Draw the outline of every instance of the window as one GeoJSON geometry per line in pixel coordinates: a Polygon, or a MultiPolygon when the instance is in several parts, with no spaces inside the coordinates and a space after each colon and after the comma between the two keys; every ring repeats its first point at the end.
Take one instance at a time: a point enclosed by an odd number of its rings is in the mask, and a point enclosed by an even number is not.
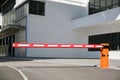
{"type": "Polygon", "coordinates": [[[120,0],[90,0],[89,3],[89,14],[91,14],[103,11],[109,9],[116,8],[114,7],[119,7],[120,5],[120,0]]]}
{"type": "Polygon", "coordinates": [[[25,3],[23,4],[16,9],[15,12],[16,16],[16,20],[20,19],[27,15],[28,13],[28,3],[25,3]]]}
{"type": "Polygon", "coordinates": [[[29,4],[29,13],[31,14],[40,15],[44,16],[45,14],[45,3],[44,2],[34,1],[30,1],[29,4]]]}
{"type": "Polygon", "coordinates": [[[12,10],[15,4],[16,0],[8,0],[8,2],[2,6],[2,11],[3,15],[10,11],[11,10],[12,10]]]}
{"type": "Polygon", "coordinates": [[[112,0],[106,0],[106,7],[107,7],[111,6],[112,2],[112,0]]]}
{"type": "Polygon", "coordinates": [[[113,3],[113,5],[118,4],[120,0],[114,0],[113,3]]]}
{"type": "Polygon", "coordinates": [[[3,45],[5,45],[5,38],[3,38],[2,41],[3,45]]]}
{"type": "MultiPolygon", "coordinates": [[[[98,44],[105,43],[109,43],[110,45],[109,49],[112,50],[120,50],[120,32],[118,32],[116,33],[105,34],[97,35],[89,36],[89,44],[98,44]]],[[[97,51],[100,49],[87,49],[90,51],[97,51]]]]}
{"type": "Polygon", "coordinates": [[[0,39],[0,47],[2,44],[2,39],[0,39]]]}
{"type": "Polygon", "coordinates": [[[15,13],[14,15],[15,11],[13,10],[10,11],[5,14],[4,13],[2,20],[3,18],[3,26],[7,26],[8,24],[12,24],[14,22],[15,18],[15,13]]]}

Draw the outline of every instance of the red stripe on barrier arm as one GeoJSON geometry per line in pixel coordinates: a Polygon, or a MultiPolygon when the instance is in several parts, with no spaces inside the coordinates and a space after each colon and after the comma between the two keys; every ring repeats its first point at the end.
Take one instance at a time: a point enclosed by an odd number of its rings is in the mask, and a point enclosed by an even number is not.
{"type": "Polygon", "coordinates": [[[49,44],[35,43],[13,43],[12,47],[13,46],[15,48],[101,48],[104,46],[97,44],[49,44]]]}

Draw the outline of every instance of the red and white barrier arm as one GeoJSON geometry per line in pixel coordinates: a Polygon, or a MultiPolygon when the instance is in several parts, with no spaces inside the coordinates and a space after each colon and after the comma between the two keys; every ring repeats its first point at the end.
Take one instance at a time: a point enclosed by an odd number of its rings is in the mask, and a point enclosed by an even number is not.
{"type": "Polygon", "coordinates": [[[47,44],[33,43],[13,43],[12,47],[13,46],[15,48],[101,48],[104,46],[97,44],[47,44]]]}

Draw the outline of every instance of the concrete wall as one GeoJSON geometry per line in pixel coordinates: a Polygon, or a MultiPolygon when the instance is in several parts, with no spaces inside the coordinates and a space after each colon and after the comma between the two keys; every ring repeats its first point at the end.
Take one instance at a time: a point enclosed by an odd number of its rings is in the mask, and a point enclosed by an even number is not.
{"type": "MultiPolygon", "coordinates": [[[[88,41],[88,37],[86,31],[82,30],[77,31],[73,31],[71,27],[71,20],[76,18],[81,17],[88,15],[88,12],[86,7],[79,7],[81,6],[68,5],[64,4],[48,1],[46,3],[45,9],[45,16],[32,15],[28,15],[27,20],[27,42],[31,42],[46,43],[66,43],[64,44],[74,43],[78,44],[78,43],[82,44],[83,43],[87,43],[88,41]]],[[[95,53],[89,54],[87,49],[36,49],[32,48],[34,49],[27,49],[27,57],[54,57],[71,58],[95,58],[99,56],[100,55],[95,53]]]]}
{"type": "Polygon", "coordinates": [[[72,28],[75,29],[81,28],[88,27],[95,25],[97,25],[109,22],[114,21],[120,20],[120,7],[116,8],[108,10],[101,12],[91,15],[81,18],[76,19],[72,21],[72,26],[73,24],[72,28]]]}
{"type": "MultiPolygon", "coordinates": [[[[27,21],[26,18],[24,18],[16,22],[16,24],[20,25],[20,29],[15,35],[15,42],[26,42],[26,25],[27,21]]],[[[25,57],[26,55],[26,49],[24,48],[16,48],[15,51],[15,57],[25,57]]]]}
{"type": "Polygon", "coordinates": [[[110,51],[109,54],[109,59],[120,59],[120,51],[110,51]]]}
{"type": "MultiPolygon", "coordinates": [[[[88,5],[89,0],[47,0],[45,1],[50,1],[62,3],[74,5],[85,7],[89,6],[88,5]]],[[[39,1],[40,1],[41,0],[39,0],[39,1]]]]}

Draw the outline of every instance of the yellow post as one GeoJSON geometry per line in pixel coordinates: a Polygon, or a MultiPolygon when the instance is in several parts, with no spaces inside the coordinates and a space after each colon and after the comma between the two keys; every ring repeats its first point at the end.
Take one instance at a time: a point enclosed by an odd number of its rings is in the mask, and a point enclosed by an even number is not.
{"type": "Polygon", "coordinates": [[[100,54],[100,68],[108,68],[109,66],[109,44],[105,43],[100,44],[104,47],[102,49],[101,47],[100,54]]]}

